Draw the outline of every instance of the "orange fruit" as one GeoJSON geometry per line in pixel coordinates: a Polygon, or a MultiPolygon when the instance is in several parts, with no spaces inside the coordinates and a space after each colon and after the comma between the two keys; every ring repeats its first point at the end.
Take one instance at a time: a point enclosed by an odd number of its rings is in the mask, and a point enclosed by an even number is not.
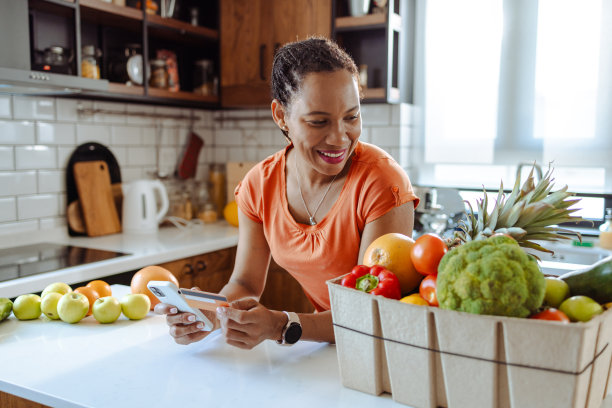
{"type": "Polygon", "coordinates": [[[238,207],[236,201],[231,201],[225,206],[223,210],[223,214],[225,219],[229,224],[233,226],[238,227],[239,222],[238,219],[238,207]]]}
{"type": "Polygon", "coordinates": [[[141,293],[147,295],[151,302],[151,310],[153,310],[154,306],[161,302],[151,292],[147,287],[147,283],[150,281],[169,281],[173,283],[179,288],[179,283],[176,277],[171,272],[164,268],[159,266],[147,266],[135,273],[131,281],[131,293],[141,293]]]}
{"type": "Polygon", "coordinates": [[[75,289],[74,292],[80,293],[86,296],[89,302],[89,309],[87,315],[89,317],[92,313],[93,304],[100,296],[96,290],[94,288],[86,286],[82,286],[75,289]]]}
{"type": "Polygon", "coordinates": [[[376,239],[369,245],[364,254],[363,264],[367,266],[380,265],[391,271],[398,277],[402,294],[410,292],[419,285],[424,276],[417,272],[411,259],[412,248],[415,242],[412,238],[400,233],[389,233],[381,236],[376,239]]]}
{"type": "Polygon", "coordinates": [[[112,296],[112,291],[110,285],[106,282],[102,280],[95,280],[90,282],[85,286],[93,288],[96,292],[98,292],[99,297],[103,297],[112,296]]]}

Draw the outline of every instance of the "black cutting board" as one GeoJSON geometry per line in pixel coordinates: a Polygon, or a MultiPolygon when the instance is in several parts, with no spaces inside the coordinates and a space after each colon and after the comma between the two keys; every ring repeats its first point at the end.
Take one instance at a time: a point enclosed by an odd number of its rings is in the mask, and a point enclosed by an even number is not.
{"type": "MultiPolygon", "coordinates": [[[[111,184],[121,183],[121,174],[119,165],[116,159],[110,150],[104,145],[94,142],[88,142],[78,146],[71,155],[66,170],[66,181],[67,197],[66,208],[71,203],[79,199],[77,187],[74,174],[74,164],[78,162],[91,161],[102,161],[106,162],[110,176],[111,184]]],[[[87,234],[75,231],[68,225],[68,231],[70,236],[83,236],[87,234]]]]}

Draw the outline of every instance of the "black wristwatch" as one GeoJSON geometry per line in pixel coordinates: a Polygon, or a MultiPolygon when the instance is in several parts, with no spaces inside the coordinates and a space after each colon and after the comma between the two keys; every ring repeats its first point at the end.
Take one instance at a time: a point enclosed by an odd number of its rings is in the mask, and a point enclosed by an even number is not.
{"type": "Polygon", "coordinates": [[[299,318],[297,314],[293,312],[288,312],[284,311],[288,318],[288,321],[283,330],[280,340],[276,340],[278,344],[283,345],[290,346],[296,343],[300,338],[302,334],[302,327],[299,318]]]}

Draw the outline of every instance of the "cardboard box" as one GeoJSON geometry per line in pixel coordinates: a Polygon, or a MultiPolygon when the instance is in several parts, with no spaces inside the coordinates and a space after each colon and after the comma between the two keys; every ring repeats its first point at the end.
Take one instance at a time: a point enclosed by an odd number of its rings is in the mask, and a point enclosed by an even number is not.
{"type": "Polygon", "coordinates": [[[586,323],[565,324],[558,322],[471,314],[403,303],[340,286],[341,277],[328,282],[341,377],[344,386],[375,395],[388,391],[396,402],[419,408],[427,407],[540,408],[580,407],[599,408],[604,398],[611,389],[612,335],[612,311],[608,311],[586,323]]]}
{"type": "Polygon", "coordinates": [[[228,162],[226,165],[226,172],[227,176],[226,178],[227,186],[226,190],[227,194],[227,203],[234,201],[234,191],[236,187],[242,180],[246,174],[257,162],[228,162]]]}

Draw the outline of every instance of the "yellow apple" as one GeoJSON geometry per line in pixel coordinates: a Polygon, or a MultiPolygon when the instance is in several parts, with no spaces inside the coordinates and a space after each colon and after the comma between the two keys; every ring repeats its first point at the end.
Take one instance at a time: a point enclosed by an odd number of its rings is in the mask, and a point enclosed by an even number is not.
{"type": "Polygon", "coordinates": [[[59,317],[57,309],[57,305],[59,301],[63,295],[57,292],[47,293],[42,299],[41,306],[42,313],[46,315],[50,319],[55,320],[59,319],[59,317]]]}
{"type": "Polygon", "coordinates": [[[139,320],[143,318],[147,315],[149,311],[151,306],[149,297],[144,294],[125,294],[121,300],[121,307],[123,314],[127,317],[132,320],[139,320]]]}
{"type": "Polygon", "coordinates": [[[41,314],[41,299],[39,295],[33,294],[25,294],[17,297],[13,305],[13,312],[17,319],[22,320],[26,320],[37,319],[41,314]]]}
{"type": "Polygon", "coordinates": [[[10,299],[6,298],[0,298],[0,322],[7,318],[11,313],[13,308],[13,303],[10,299]]]}
{"type": "Polygon", "coordinates": [[[120,303],[115,297],[111,296],[107,296],[99,298],[94,302],[93,307],[93,315],[96,320],[101,323],[112,323],[118,319],[121,314],[122,308],[120,303]]]}
{"type": "Polygon", "coordinates": [[[71,292],[63,295],[59,300],[57,306],[58,315],[62,321],[69,323],[76,323],[83,319],[86,316],[89,309],[89,300],[83,293],[71,292]]]}
{"type": "Polygon", "coordinates": [[[52,292],[63,294],[61,295],[68,293],[72,291],[72,289],[68,284],[61,282],[56,282],[51,284],[47,285],[41,294],[41,298],[43,298],[49,293],[54,293],[52,292]]]}

